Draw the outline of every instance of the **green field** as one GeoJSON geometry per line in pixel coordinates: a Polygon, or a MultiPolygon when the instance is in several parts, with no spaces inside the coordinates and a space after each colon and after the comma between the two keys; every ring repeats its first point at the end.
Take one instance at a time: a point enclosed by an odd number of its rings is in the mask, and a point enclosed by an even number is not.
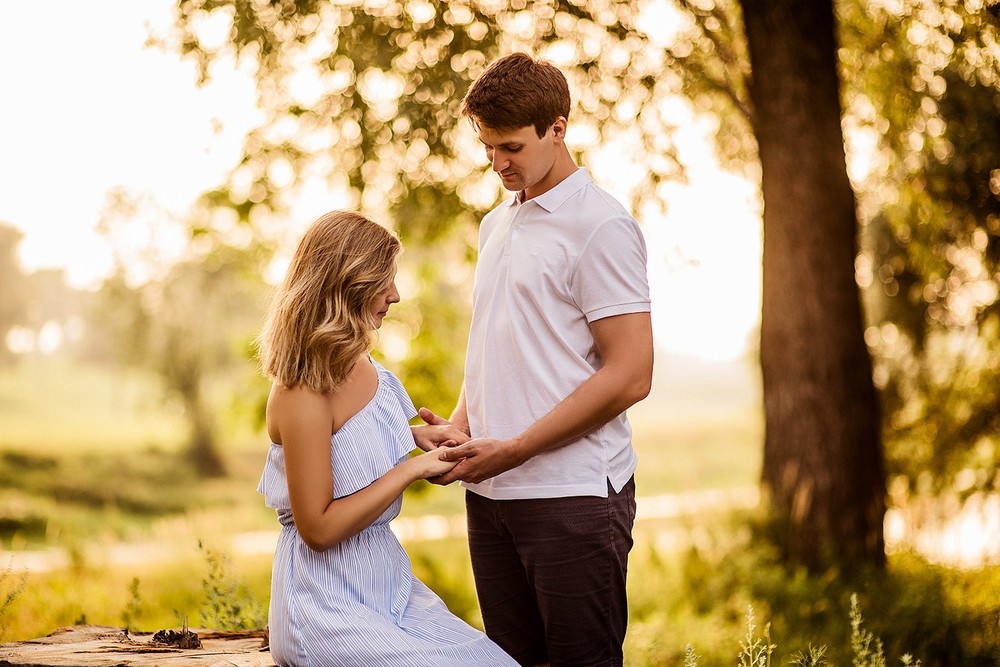
{"type": "MultiPolygon", "coordinates": [[[[188,545],[194,559],[198,540],[210,537],[224,544],[227,535],[274,529],[274,514],[265,508],[255,490],[266,447],[265,435],[247,431],[227,438],[228,477],[201,481],[185,463],[183,452],[184,423],[178,406],[164,399],[154,379],[131,370],[74,364],[58,358],[32,357],[0,375],[0,542],[10,553],[57,548],[69,553],[76,572],[51,574],[54,582],[64,575],[67,581],[48,587],[59,591],[67,603],[61,614],[43,614],[37,610],[23,616],[36,619],[8,627],[9,637],[25,638],[82,615],[93,621],[98,611],[125,606],[108,600],[88,611],[82,600],[72,603],[72,581],[78,581],[83,599],[94,598],[93,592],[84,593],[86,582],[119,579],[119,584],[101,588],[105,595],[124,596],[133,573],[123,570],[115,577],[101,569],[100,555],[109,545],[169,542],[188,545]]],[[[655,405],[671,388],[659,386],[634,417],[635,440],[641,462],[636,481],[643,496],[752,485],[757,473],[759,423],[749,406],[725,406],[720,419],[708,419],[712,406],[684,407],[682,419],[674,406],[655,405]]],[[[405,501],[403,518],[432,514],[457,515],[463,511],[463,491],[457,486],[443,488],[424,483],[414,488],[405,501]]],[[[40,610],[53,607],[43,596],[37,599],[40,610]]]]}
{"type": "MultiPolygon", "coordinates": [[[[263,508],[255,490],[266,447],[266,435],[244,428],[238,433],[227,423],[226,453],[230,475],[222,479],[198,480],[183,456],[184,423],[178,405],[164,399],[153,378],[128,370],[75,365],[60,359],[30,358],[0,377],[0,544],[9,549],[81,548],[94,541],[141,540],[165,533],[175,534],[189,524],[191,533],[241,532],[273,528],[273,516],[263,508]]],[[[754,484],[759,466],[760,421],[752,401],[716,400],[714,412],[711,388],[670,399],[672,389],[664,372],[649,399],[633,411],[634,440],[641,459],[636,481],[641,496],[741,487],[754,484]]],[[[461,513],[462,490],[422,484],[409,495],[405,515],[461,513]]],[[[720,384],[715,392],[725,400],[727,388],[720,384]]]]}
{"type": "Polygon", "coordinates": [[[168,451],[175,450],[181,441],[184,427],[180,407],[164,400],[162,393],[150,377],[130,369],[73,364],[58,358],[26,356],[12,369],[0,369],[0,449],[59,455],[71,453],[109,452],[131,452],[153,448],[168,451]]]}

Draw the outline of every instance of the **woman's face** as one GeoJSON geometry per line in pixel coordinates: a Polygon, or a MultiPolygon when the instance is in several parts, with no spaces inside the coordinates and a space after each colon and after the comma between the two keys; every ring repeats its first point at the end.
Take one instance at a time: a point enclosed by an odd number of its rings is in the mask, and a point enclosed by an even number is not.
{"type": "Polygon", "coordinates": [[[370,310],[374,323],[376,329],[380,327],[384,318],[388,311],[390,305],[400,301],[400,297],[395,282],[395,272],[391,281],[387,289],[377,294],[370,306],[370,310]]]}

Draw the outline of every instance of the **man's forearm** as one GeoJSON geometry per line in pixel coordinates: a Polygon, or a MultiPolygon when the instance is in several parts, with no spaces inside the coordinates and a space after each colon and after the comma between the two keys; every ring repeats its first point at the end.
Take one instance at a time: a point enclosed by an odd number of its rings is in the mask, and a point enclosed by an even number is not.
{"type": "Polygon", "coordinates": [[[465,387],[463,383],[455,408],[449,418],[450,423],[471,436],[471,433],[466,402],[465,387]]]}
{"type": "Polygon", "coordinates": [[[544,451],[566,445],[602,426],[648,395],[651,386],[653,363],[653,352],[651,322],[649,313],[633,313],[596,321],[592,325],[596,345],[604,361],[603,366],[545,415],[513,440],[519,458],[525,460],[544,451]]]}
{"type": "Polygon", "coordinates": [[[518,436],[512,439],[513,446],[519,450],[519,458],[526,460],[542,452],[561,447],[573,442],[604,425],[645,397],[649,391],[649,382],[642,379],[640,374],[618,371],[605,367],[598,371],[550,411],[518,436]]]}

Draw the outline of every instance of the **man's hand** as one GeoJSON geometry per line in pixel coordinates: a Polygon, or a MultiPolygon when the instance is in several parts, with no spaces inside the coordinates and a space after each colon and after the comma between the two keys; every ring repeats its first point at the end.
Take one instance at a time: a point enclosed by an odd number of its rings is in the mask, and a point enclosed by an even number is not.
{"type": "Polygon", "coordinates": [[[435,483],[449,483],[458,479],[466,482],[477,483],[493,477],[522,464],[526,459],[520,452],[520,448],[515,440],[502,440],[487,438],[477,438],[458,446],[449,448],[440,454],[442,461],[454,461],[458,464],[450,471],[435,479],[435,483]]]}

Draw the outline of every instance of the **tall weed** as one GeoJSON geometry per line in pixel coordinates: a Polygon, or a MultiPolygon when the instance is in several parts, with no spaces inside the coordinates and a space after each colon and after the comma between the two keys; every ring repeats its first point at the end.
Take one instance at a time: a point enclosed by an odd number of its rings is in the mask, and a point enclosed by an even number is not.
{"type": "Polygon", "coordinates": [[[142,611],[143,605],[139,592],[140,581],[138,577],[133,577],[129,585],[129,596],[122,614],[122,620],[124,628],[128,632],[136,629],[135,623],[142,611]]]}
{"type": "Polygon", "coordinates": [[[12,574],[12,559],[0,574],[0,641],[4,640],[8,624],[8,614],[11,607],[24,589],[26,580],[26,574],[22,574],[18,580],[12,584],[8,582],[12,574]]]}
{"type": "MultiPolygon", "coordinates": [[[[851,595],[850,627],[850,646],[853,667],[886,667],[886,663],[881,640],[872,633],[862,627],[863,620],[856,593],[851,595]]],[[[769,625],[765,625],[762,635],[758,635],[753,606],[749,605],[746,616],[746,633],[739,643],[740,647],[738,667],[770,667],[772,655],[777,646],[771,643],[769,625]]],[[[789,664],[799,667],[832,667],[825,657],[827,649],[826,645],[818,647],[810,645],[808,654],[797,653],[791,660],[789,664]]],[[[698,667],[698,658],[693,646],[688,644],[683,667],[698,667]]],[[[915,661],[908,654],[901,657],[901,663],[905,666],[920,667],[920,661],[915,661]]]]}
{"type": "Polygon", "coordinates": [[[253,595],[246,584],[234,574],[232,562],[228,554],[209,549],[199,540],[198,545],[208,565],[208,572],[202,582],[204,604],[201,610],[202,623],[208,628],[231,631],[262,629],[267,623],[267,610],[253,595]]]}

